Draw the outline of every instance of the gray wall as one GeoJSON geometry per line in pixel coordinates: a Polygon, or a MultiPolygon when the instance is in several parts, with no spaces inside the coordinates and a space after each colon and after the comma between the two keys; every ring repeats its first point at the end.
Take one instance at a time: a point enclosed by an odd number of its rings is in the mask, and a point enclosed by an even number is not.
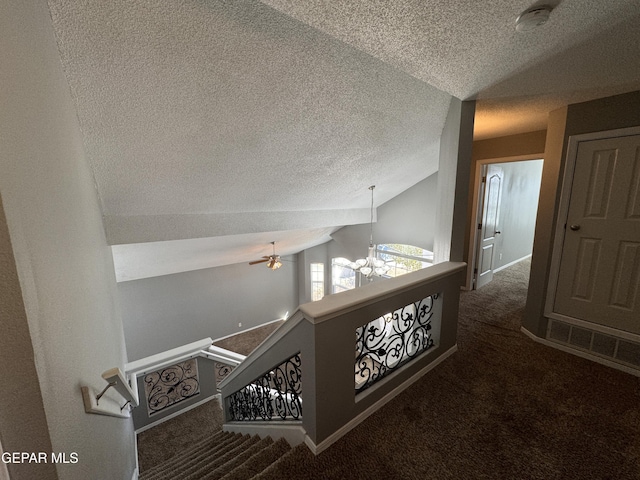
{"type": "MultiPolygon", "coordinates": [[[[105,237],[99,203],[91,173],[85,157],[74,105],[62,70],[46,2],[38,0],[8,0],[0,4],[0,63],[2,70],[2,88],[0,92],[0,188],[33,349],[34,359],[53,452],[78,453],[78,464],[57,464],[58,477],[66,479],[130,479],[135,467],[133,421],[88,414],[84,412],[80,385],[103,389],[105,383],[100,374],[110,368],[123,366],[126,360],[122,323],[119,312],[113,262],[105,237]]],[[[19,401],[38,403],[36,399],[20,397],[19,401]]],[[[4,418],[8,421],[23,423],[23,418],[4,418]]],[[[3,428],[2,446],[9,447],[3,428]]],[[[42,408],[34,404],[34,415],[42,408]]],[[[12,472],[12,478],[22,478],[12,472]]]]}
{"type": "Polygon", "coordinates": [[[529,290],[523,323],[526,329],[537,336],[544,337],[548,321],[544,316],[544,305],[547,292],[553,241],[555,233],[555,223],[557,218],[560,193],[569,136],[574,135],[636,126],[640,125],[640,91],[572,105],[551,112],[548,125],[539,205],[533,251],[529,290]]]}
{"type": "Polygon", "coordinates": [[[438,198],[433,252],[436,264],[445,261],[463,261],[466,253],[465,248],[468,244],[469,228],[466,221],[471,202],[469,195],[471,183],[469,179],[471,170],[473,138],[473,127],[475,111],[475,101],[462,101],[452,98],[440,141],[438,180],[438,198]]]}
{"type": "MultiPolygon", "coordinates": [[[[0,390],[0,440],[7,452],[51,452],[51,444],[35,361],[35,357],[30,335],[28,323],[2,203],[0,196],[0,306],[0,322],[2,334],[0,336],[0,363],[2,367],[3,386],[0,390]]],[[[10,465],[13,480],[48,479],[57,479],[55,467],[49,464],[10,465]]],[[[0,461],[0,479],[5,479],[3,473],[8,476],[7,465],[0,461]]]]}
{"type": "MultiPolygon", "coordinates": [[[[437,190],[438,174],[433,174],[397,196],[376,208],[374,219],[373,234],[375,243],[396,243],[413,245],[431,250],[433,246],[437,200],[437,190]]],[[[370,238],[370,224],[345,226],[332,234],[332,240],[322,245],[308,249],[298,254],[299,304],[310,302],[310,262],[321,262],[325,264],[325,294],[331,293],[331,259],[338,257],[345,257],[353,260],[366,256],[370,238]]]]}
{"type": "Polygon", "coordinates": [[[285,261],[280,269],[273,271],[260,264],[256,265],[238,264],[119,283],[118,287],[129,360],[135,360],[208,337],[215,339],[257,326],[282,317],[287,311],[292,313],[298,305],[297,266],[293,262],[285,261]]]}
{"type": "Polygon", "coordinates": [[[531,254],[532,250],[543,164],[543,160],[526,161],[502,163],[498,164],[504,172],[502,195],[500,206],[499,227],[501,232],[496,243],[496,252],[493,268],[496,269],[509,264],[531,254]]]}

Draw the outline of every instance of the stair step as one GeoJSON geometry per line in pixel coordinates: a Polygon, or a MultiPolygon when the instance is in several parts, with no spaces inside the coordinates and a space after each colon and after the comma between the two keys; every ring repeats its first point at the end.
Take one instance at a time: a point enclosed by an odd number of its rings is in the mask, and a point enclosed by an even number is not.
{"type": "Polygon", "coordinates": [[[193,472],[198,472],[207,466],[212,460],[224,455],[228,452],[234,450],[237,446],[242,446],[252,438],[248,435],[234,434],[227,433],[228,438],[224,439],[221,443],[203,451],[200,451],[192,457],[188,458],[186,462],[174,466],[174,468],[165,470],[162,474],[149,480],[172,480],[178,478],[182,480],[191,479],[199,479],[197,475],[193,476],[193,472]],[[180,472],[177,478],[174,472],[180,472]]]}
{"type": "Polygon", "coordinates": [[[174,465],[184,464],[187,459],[195,455],[200,451],[207,450],[212,448],[223,440],[228,438],[226,432],[220,431],[213,435],[207,436],[193,443],[190,447],[175,455],[170,457],[148,469],[141,472],[140,476],[140,480],[151,480],[157,473],[172,469],[174,465]]]}
{"type": "Polygon", "coordinates": [[[213,471],[200,480],[211,480],[218,479],[230,472],[234,469],[241,465],[255,454],[263,450],[273,444],[273,440],[269,437],[260,440],[258,436],[253,437],[258,441],[250,447],[236,455],[225,458],[223,463],[213,471]]]}
{"type": "Polygon", "coordinates": [[[173,471],[179,468],[181,470],[192,464],[200,459],[209,455],[216,455],[223,451],[231,445],[241,440],[242,434],[230,434],[226,432],[221,432],[209,440],[200,443],[186,450],[181,454],[170,458],[147,471],[141,473],[140,480],[160,480],[164,478],[167,472],[173,471]]]}
{"type": "Polygon", "coordinates": [[[247,480],[252,478],[258,474],[280,458],[286,453],[292,449],[285,439],[280,439],[265,449],[257,453],[241,465],[219,479],[221,480],[247,480]]]}
{"type": "MultiPolygon", "coordinates": [[[[235,445],[235,447],[217,455],[211,455],[198,464],[197,468],[182,472],[183,473],[180,477],[181,480],[201,480],[208,477],[211,477],[216,470],[227,462],[240,455],[245,451],[251,449],[254,445],[260,441],[259,437],[246,435],[245,441],[239,444],[235,445]]],[[[220,476],[213,475],[212,479],[220,476]]]]}

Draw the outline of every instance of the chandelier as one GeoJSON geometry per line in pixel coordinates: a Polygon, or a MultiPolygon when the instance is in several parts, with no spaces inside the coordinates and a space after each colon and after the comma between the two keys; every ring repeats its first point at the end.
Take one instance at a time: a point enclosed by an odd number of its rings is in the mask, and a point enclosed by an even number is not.
{"type": "Polygon", "coordinates": [[[370,242],[367,257],[359,259],[349,264],[349,267],[359,272],[371,281],[373,276],[381,276],[391,269],[383,260],[377,258],[376,251],[373,241],[373,215],[374,211],[373,192],[375,185],[368,187],[371,192],[371,206],[370,229],[370,242]]]}

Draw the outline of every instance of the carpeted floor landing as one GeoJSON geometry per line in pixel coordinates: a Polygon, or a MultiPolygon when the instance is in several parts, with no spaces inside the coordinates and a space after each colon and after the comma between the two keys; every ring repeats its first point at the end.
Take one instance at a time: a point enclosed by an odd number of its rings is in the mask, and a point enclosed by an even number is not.
{"type": "Polygon", "coordinates": [[[323,479],[515,479],[578,480],[591,479],[640,480],[640,378],[535,343],[520,332],[520,323],[526,296],[529,263],[522,262],[496,274],[494,281],[477,291],[463,292],[461,298],[457,352],[317,457],[313,456],[304,445],[296,447],[252,479],[323,479]]]}

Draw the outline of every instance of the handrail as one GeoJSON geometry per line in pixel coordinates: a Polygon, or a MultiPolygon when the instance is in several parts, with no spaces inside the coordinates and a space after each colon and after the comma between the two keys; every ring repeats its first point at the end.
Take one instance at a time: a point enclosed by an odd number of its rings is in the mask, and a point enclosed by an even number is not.
{"type": "Polygon", "coordinates": [[[206,350],[202,352],[206,354],[211,358],[218,359],[221,361],[233,361],[235,366],[239,364],[246,359],[246,356],[223,348],[215,345],[212,345],[206,350]]]}
{"type": "Polygon", "coordinates": [[[248,355],[240,365],[236,368],[219,384],[219,388],[223,389],[237,377],[243,374],[243,372],[249,368],[266,352],[297,326],[305,318],[298,308],[279,328],[274,331],[255,349],[248,355]]]}
{"type": "Polygon", "coordinates": [[[316,453],[322,451],[369,415],[456,351],[458,306],[463,274],[466,264],[462,262],[444,262],[422,270],[325,297],[321,300],[301,305],[289,319],[245,359],[220,385],[225,411],[225,430],[279,435],[282,422],[256,421],[239,421],[227,413],[235,400],[234,396],[240,392],[251,402],[250,392],[254,385],[261,386],[271,385],[263,380],[272,367],[297,354],[301,359],[301,399],[305,400],[305,413],[301,415],[302,423],[295,427],[302,433],[305,442],[316,453]],[[433,316],[429,315],[429,324],[422,325],[429,331],[429,348],[425,348],[410,361],[404,362],[367,390],[357,389],[354,373],[354,352],[357,330],[392,312],[408,310],[406,315],[399,314],[403,319],[422,311],[422,304],[427,298],[433,307],[433,316]]]}
{"type": "Polygon", "coordinates": [[[116,367],[106,371],[102,374],[102,378],[107,382],[107,386],[98,394],[90,387],[86,386],[81,387],[85,409],[85,413],[90,413],[117,417],[122,418],[128,418],[130,413],[130,409],[139,405],[139,397],[136,389],[132,389],[123,372],[116,367]],[[115,400],[103,396],[111,386],[127,401],[121,406],[113,401],[115,400]],[[125,410],[128,405],[129,409],[125,410]]]}
{"type": "Polygon", "coordinates": [[[125,364],[125,372],[128,374],[135,373],[139,375],[149,371],[155,370],[178,362],[200,352],[202,350],[207,349],[211,346],[213,342],[211,338],[206,338],[201,340],[179,347],[168,350],[164,352],[147,357],[125,364]]]}
{"type": "Polygon", "coordinates": [[[367,305],[395,295],[402,290],[406,290],[427,282],[435,282],[458,271],[462,271],[467,265],[463,262],[444,262],[408,274],[378,282],[374,282],[355,289],[344,291],[339,294],[325,296],[319,301],[303,304],[299,308],[310,321],[317,324],[328,320],[338,315],[342,315],[347,312],[361,308],[367,305]]]}
{"type": "Polygon", "coordinates": [[[102,374],[102,378],[107,381],[108,384],[113,386],[123,397],[123,398],[129,402],[132,407],[135,407],[139,405],[139,399],[137,389],[132,389],[122,371],[117,367],[106,371],[102,374]]]}
{"type": "Polygon", "coordinates": [[[81,389],[86,412],[123,418],[128,418],[132,407],[137,407],[140,403],[137,381],[137,377],[186,360],[193,357],[202,356],[214,361],[235,367],[243,361],[246,356],[213,345],[210,337],[195,342],[125,364],[124,372],[117,367],[105,371],[102,375],[103,379],[107,382],[107,386],[99,393],[90,387],[84,385],[81,389]],[[125,405],[120,405],[112,399],[104,396],[107,390],[112,387],[126,400],[125,405]]]}

